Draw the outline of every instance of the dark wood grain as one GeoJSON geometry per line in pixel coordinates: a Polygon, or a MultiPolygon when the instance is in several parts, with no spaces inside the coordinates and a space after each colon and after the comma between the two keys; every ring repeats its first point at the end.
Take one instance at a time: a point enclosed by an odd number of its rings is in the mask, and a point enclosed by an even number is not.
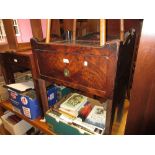
{"type": "Polygon", "coordinates": [[[135,50],[134,52],[135,46],[136,33],[133,28],[132,30],[131,28],[129,35],[124,39],[126,39],[125,42],[121,43],[120,46],[118,59],[117,68],[117,73],[115,82],[114,100],[114,105],[118,106],[117,117],[118,115],[118,120],[119,122],[122,117],[122,113],[124,102],[128,88],[129,83],[131,75],[131,71],[133,63],[134,63],[133,58],[135,55],[135,50]]]}
{"type": "Polygon", "coordinates": [[[155,134],[155,107],[154,103],[155,99],[155,69],[154,70],[155,62],[155,33],[154,29],[151,29],[153,23],[148,20],[144,21],[140,43],[138,51],[137,59],[134,77],[133,81],[133,85],[131,90],[131,94],[130,105],[127,119],[126,128],[125,134],[155,134]]]}
{"type": "Polygon", "coordinates": [[[46,82],[45,84],[46,81],[42,79],[38,79],[39,88],[40,92],[41,101],[42,105],[43,114],[45,114],[49,108],[48,103],[47,95],[46,88],[46,82]]]}

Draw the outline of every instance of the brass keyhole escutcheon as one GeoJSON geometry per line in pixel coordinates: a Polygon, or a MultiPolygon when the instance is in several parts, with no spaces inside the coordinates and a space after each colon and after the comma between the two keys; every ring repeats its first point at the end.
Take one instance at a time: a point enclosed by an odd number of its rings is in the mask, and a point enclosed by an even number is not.
{"type": "Polygon", "coordinates": [[[64,75],[65,77],[69,77],[70,75],[70,73],[68,69],[64,69],[64,75]]]}

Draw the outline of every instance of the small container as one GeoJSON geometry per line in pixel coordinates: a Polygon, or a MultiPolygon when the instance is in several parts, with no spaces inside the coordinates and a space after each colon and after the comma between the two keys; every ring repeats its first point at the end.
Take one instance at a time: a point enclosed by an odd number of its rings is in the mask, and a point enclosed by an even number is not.
{"type": "Polygon", "coordinates": [[[4,127],[7,131],[13,135],[22,135],[26,133],[31,127],[32,129],[32,126],[28,123],[26,121],[22,120],[15,124],[13,124],[9,121],[6,119],[10,116],[14,114],[10,112],[9,112],[7,113],[2,116],[1,117],[4,127]]]}

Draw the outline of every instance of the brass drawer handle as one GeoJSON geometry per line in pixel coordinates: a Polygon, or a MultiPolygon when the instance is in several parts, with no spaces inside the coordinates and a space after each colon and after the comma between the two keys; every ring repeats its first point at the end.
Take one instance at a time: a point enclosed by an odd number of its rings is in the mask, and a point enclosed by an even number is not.
{"type": "Polygon", "coordinates": [[[70,73],[68,69],[64,69],[64,75],[65,77],[69,77],[70,75],[70,73]]]}

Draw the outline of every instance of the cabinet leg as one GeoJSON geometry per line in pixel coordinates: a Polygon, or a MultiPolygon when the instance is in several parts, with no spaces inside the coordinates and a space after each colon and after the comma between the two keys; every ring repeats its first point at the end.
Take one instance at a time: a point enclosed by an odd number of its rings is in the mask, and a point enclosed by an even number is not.
{"type": "Polygon", "coordinates": [[[43,110],[43,114],[45,115],[46,111],[49,109],[48,104],[47,94],[46,89],[46,85],[45,80],[41,79],[38,79],[39,87],[39,89],[41,97],[42,106],[43,110]]]}
{"type": "Polygon", "coordinates": [[[105,134],[107,135],[111,134],[112,129],[113,119],[111,116],[112,112],[112,100],[108,100],[107,106],[106,119],[106,123],[105,134]]]}
{"type": "Polygon", "coordinates": [[[0,118],[4,113],[4,111],[2,107],[0,107],[0,118]]]}

